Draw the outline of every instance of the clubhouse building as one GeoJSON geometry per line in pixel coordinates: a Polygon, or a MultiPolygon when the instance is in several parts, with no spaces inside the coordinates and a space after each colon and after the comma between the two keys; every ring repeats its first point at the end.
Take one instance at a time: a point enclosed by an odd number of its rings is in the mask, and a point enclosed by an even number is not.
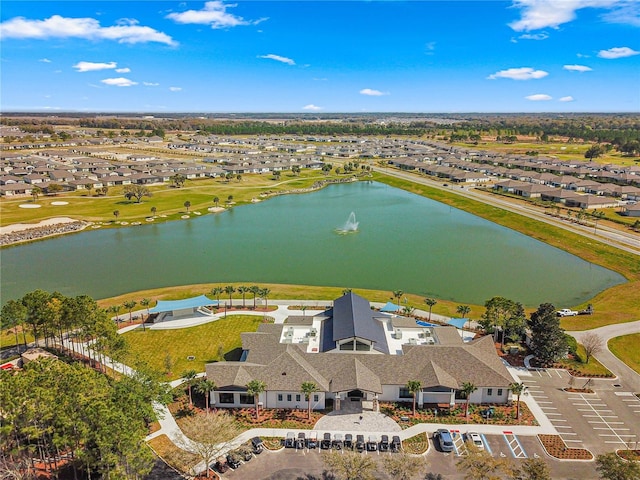
{"type": "Polygon", "coordinates": [[[469,397],[472,403],[507,403],[511,398],[509,387],[514,380],[496,353],[492,337],[487,336],[465,343],[455,327],[433,325],[410,318],[374,311],[367,300],[353,293],[348,293],[333,302],[333,307],[313,316],[289,316],[283,324],[261,324],[257,331],[242,333],[242,356],[240,361],[206,364],[206,377],[217,385],[210,398],[211,404],[219,408],[251,407],[255,400],[246,393],[246,385],[254,379],[264,382],[267,390],[259,396],[259,402],[263,408],[307,408],[307,402],[300,390],[303,382],[314,382],[319,390],[312,395],[311,404],[313,409],[324,409],[327,400],[333,400],[334,411],[349,408],[356,404],[365,409],[377,410],[379,401],[412,401],[412,394],[405,388],[409,381],[419,381],[423,387],[416,397],[418,405],[448,408],[465,401],[460,390],[465,382],[473,383],[478,389],[469,397]]]}

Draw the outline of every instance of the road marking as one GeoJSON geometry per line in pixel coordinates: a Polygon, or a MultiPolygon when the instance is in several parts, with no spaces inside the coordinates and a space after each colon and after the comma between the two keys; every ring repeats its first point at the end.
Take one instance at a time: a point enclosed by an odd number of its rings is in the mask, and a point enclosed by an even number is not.
{"type": "Polygon", "coordinates": [[[583,443],[582,440],[574,440],[564,439],[562,440],[566,443],[583,443]]]}
{"type": "Polygon", "coordinates": [[[607,441],[603,442],[606,444],[621,444],[619,443],[626,445],[626,442],[625,442],[621,440],[619,441],[607,441]]]}
{"type": "Polygon", "coordinates": [[[557,428],[571,429],[574,427],[570,426],[559,426],[561,425],[554,427],[557,428]]]}
{"type": "Polygon", "coordinates": [[[550,416],[558,415],[556,416],[560,416],[563,414],[551,412],[543,412],[545,415],[549,416],[552,415],[550,416]]]}
{"type": "Polygon", "coordinates": [[[481,437],[483,441],[485,448],[489,453],[489,454],[493,456],[493,454],[488,442],[484,434],[480,434],[481,437]]]}
{"type": "Polygon", "coordinates": [[[567,432],[562,432],[561,435],[577,435],[577,433],[567,432]]]}
{"type": "Polygon", "coordinates": [[[517,437],[510,431],[503,431],[503,436],[509,447],[512,453],[515,458],[527,458],[527,455],[519,441],[517,437]]]}
{"type": "Polygon", "coordinates": [[[615,395],[620,396],[628,396],[632,397],[634,396],[633,392],[614,392],[615,395]]]}
{"type": "Polygon", "coordinates": [[[559,370],[555,370],[556,374],[557,372],[558,377],[562,378],[562,376],[559,370]]]}
{"type": "Polygon", "coordinates": [[[551,404],[554,402],[548,401],[538,401],[539,404],[551,404]]]}
{"type": "Polygon", "coordinates": [[[554,410],[558,410],[558,408],[557,407],[541,406],[541,409],[547,409],[554,410]]]}
{"type": "Polygon", "coordinates": [[[551,422],[567,422],[567,420],[565,419],[550,419],[551,422]]]}

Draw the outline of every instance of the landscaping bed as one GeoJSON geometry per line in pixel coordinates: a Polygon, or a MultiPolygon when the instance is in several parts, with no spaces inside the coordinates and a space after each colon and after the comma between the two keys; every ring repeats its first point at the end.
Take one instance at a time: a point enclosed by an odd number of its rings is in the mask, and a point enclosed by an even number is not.
{"type": "Polygon", "coordinates": [[[502,425],[522,425],[535,426],[539,424],[524,402],[520,402],[520,419],[515,419],[516,407],[515,403],[511,405],[470,405],[468,418],[464,413],[464,404],[457,404],[455,408],[450,411],[434,408],[417,409],[414,417],[411,403],[395,403],[381,402],[380,411],[394,420],[404,429],[420,423],[464,424],[468,423],[502,425]],[[485,418],[480,414],[489,407],[493,408],[494,413],[489,419],[485,418]]]}
{"type": "Polygon", "coordinates": [[[326,306],[316,305],[312,306],[308,305],[290,305],[286,308],[289,310],[304,310],[316,310],[323,311],[328,309],[332,307],[328,306],[326,306]]]}
{"type": "Polygon", "coordinates": [[[426,433],[423,432],[407,439],[402,442],[404,452],[410,454],[421,455],[427,452],[429,448],[429,441],[426,433]]]}
{"type": "Polygon", "coordinates": [[[640,449],[636,449],[634,450],[617,450],[616,453],[617,455],[625,460],[629,461],[633,461],[640,462],[640,449]]]}
{"type": "Polygon", "coordinates": [[[275,451],[279,450],[283,448],[283,439],[279,437],[260,437],[266,450],[275,451]]]}
{"type": "Polygon", "coordinates": [[[235,416],[238,423],[247,428],[276,428],[307,429],[312,428],[315,424],[326,412],[312,411],[310,420],[306,410],[272,409],[262,409],[258,419],[255,418],[255,410],[252,408],[241,408],[239,409],[230,409],[228,412],[235,416]]]}
{"type": "Polygon", "coordinates": [[[540,434],[538,437],[546,452],[551,456],[558,459],[571,460],[592,460],[593,456],[589,450],[578,448],[568,448],[561,437],[557,435],[550,435],[540,434]]]}
{"type": "Polygon", "coordinates": [[[190,452],[188,452],[179,448],[165,435],[160,435],[152,439],[147,442],[151,449],[155,452],[157,456],[174,469],[184,474],[189,475],[193,467],[197,465],[200,461],[200,457],[190,452]]]}

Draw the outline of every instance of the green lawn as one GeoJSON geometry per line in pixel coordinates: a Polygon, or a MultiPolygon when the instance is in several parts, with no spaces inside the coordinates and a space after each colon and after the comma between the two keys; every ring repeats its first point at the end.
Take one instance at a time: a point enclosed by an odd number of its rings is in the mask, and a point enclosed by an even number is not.
{"type": "Polygon", "coordinates": [[[640,349],[637,347],[640,346],[640,333],[627,335],[613,338],[608,341],[608,346],[612,353],[622,360],[635,371],[640,374],[640,349]]]}
{"type": "Polygon", "coordinates": [[[563,366],[568,369],[577,372],[582,375],[613,375],[610,371],[595,358],[591,357],[588,364],[583,362],[586,358],[586,353],[582,344],[578,344],[577,353],[578,358],[574,360],[564,359],[559,362],[563,366]]]}
{"type": "Polygon", "coordinates": [[[133,365],[133,360],[137,358],[145,362],[155,371],[166,374],[165,360],[169,354],[173,364],[171,374],[166,375],[167,380],[173,380],[181,377],[183,372],[192,369],[202,373],[207,363],[224,360],[239,360],[241,345],[241,332],[255,332],[262,321],[262,316],[244,315],[230,315],[226,318],[206,324],[189,328],[169,330],[145,330],[139,329],[123,334],[130,347],[130,356],[125,363],[133,365]],[[186,358],[190,356],[196,357],[191,362],[186,358]]]}

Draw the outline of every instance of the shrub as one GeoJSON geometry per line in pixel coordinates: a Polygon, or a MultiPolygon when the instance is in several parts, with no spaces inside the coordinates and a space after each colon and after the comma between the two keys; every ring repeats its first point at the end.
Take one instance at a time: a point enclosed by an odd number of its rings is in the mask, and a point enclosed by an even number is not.
{"type": "Polygon", "coordinates": [[[568,353],[571,354],[578,359],[577,350],[578,348],[577,341],[573,336],[566,334],[565,333],[565,337],[568,349],[568,353]]]}

